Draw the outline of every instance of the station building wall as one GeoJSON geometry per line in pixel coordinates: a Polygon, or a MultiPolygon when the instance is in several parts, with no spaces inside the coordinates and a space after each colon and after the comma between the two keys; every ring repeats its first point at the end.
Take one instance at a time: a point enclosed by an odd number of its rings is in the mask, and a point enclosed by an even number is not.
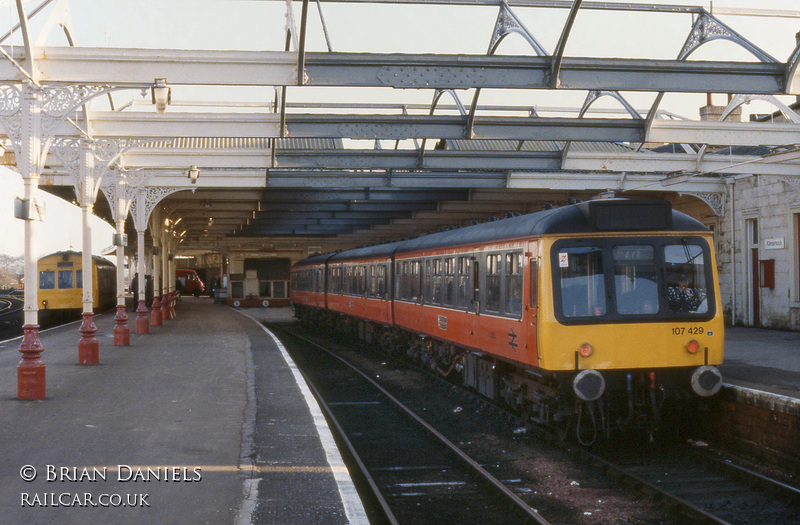
{"type": "Polygon", "coordinates": [[[716,219],[707,216],[704,222],[715,230],[722,301],[727,321],[736,325],[800,331],[800,213],[800,183],[789,180],[785,181],[775,176],[751,176],[737,179],[730,184],[724,216],[716,219]]]}

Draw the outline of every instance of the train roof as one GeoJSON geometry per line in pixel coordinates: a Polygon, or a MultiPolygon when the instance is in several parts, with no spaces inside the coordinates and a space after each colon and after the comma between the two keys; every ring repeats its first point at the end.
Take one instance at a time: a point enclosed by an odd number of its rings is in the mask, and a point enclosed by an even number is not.
{"type": "Polygon", "coordinates": [[[705,225],[684,213],[673,210],[669,201],[655,200],[604,199],[584,202],[532,213],[435,233],[408,240],[343,251],[333,255],[329,254],[307,259],[298,263],[304,265],[329,261],[371,258],[418,251],[509,240],[552,234],[571,234],[613,232],[680,231],[709,231],[705,225]]]}
{"type": "MultiPolygon", "coordinates": [[[[56,256],[64,255],[69,256],[81,256],[82,252],[77,251],[73,250],[64,250],[62,251],[54,252],[40,257],[39,260],[56,256]]],[[[109,260],[97,255],[92,255],[92,259],[96,262],[105,264],[115,266],[115,264],[109,260]]]]}

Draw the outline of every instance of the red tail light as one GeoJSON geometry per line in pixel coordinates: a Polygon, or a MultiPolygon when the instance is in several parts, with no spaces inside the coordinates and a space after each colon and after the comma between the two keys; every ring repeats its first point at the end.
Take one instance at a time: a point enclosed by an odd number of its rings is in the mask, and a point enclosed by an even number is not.
{"type": "Polygon", "coordinates": [[[687,349],[690,353],[694,353],[693,354],[698,352],[700,348],[700,346],[699,342],[693,339],[687,343],[687,349]]]}
{"type": "Polygon", "coordinates": [[[589,357],[593,352],[593,348],[591,344],[589,343],[582,343],[579,348],[579,352],[582,357],[589,357]]]}

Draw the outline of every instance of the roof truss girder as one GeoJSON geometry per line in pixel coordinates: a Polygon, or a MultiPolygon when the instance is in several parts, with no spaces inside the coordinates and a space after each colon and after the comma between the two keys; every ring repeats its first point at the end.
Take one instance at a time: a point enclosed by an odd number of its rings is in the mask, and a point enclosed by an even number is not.
{"type": "Polygon", "coordinates": [[[320,150],[314,151],[282,150],[278,156],[278,167],[282,168],[331,169],[413,170],[417,169],[440,170],[477,170],[542,169],[553,170],[560,168],[561,158],[561,151],[539,152],[519,151],[501,152],[438,150],[426,152],[422,159],[417,151],[385,150],[320,150]]]}
{"type": "MultiPolygon", "coordinates": [[[[40,80],[46,82],[111,85],[116,87],[149,88],[156,78],[165,78],[170,85],[208,85],[289,86],[297,84],[297,54],[293,52],[162,50],[113,48],[39,47],[36,63],[40,80]]],[[[306,86],[350,86],[416,88],[497,88],[552,89],[549,81],[551,58],[514,56],[336,53],[306,53],[306,86]]],[[[785,93],[786,64],[663,60],[584,58],[563,58],[559,78],[560,88],[646,91],[713,92],[724,86],[724,91],[734,93],[785,93]]],[[[0,79],[15,82],[23,81],[20,71],[4,60],[0,65],[0,79]]]]}
{"type": "MultiPolygon", "coordinates": [[[[694,174],[738,174],[796,176],[800,171],[800,160],[770,163],[767,158],[749,155],[706,154],[700,160],[695,156],[684,154],[660,153],[602,154],[581,152],[567,155],[561,168],[565,170],[628,173],[653,173],[662,175],[683,173],[694,174]]],[[[675,191],[674,186],[669,189],[675,191]]]]}
{"type": "MultiPolygon", "coordinates": [[[[650,142],[739,145],[782,145],[800,142],[800,125],[794,123],[667,120],[661,119],[653,120],[644,138],[645,120],[632,119],[507,117],[477,117],[473,127],[473,139],[491,139],[545,141],[650,142]]],[[[281,138],[280,116],[275,114],[207,113],[169,113],[157,116],[145,112],[92,112],[93,136],[97,138],[127,137],[172,139],[177,137],[214,138],[230,137],[281,138]]],[[[351,115],[299,114],[286,116],[287,136],[302,138],[338,138],[395,140],[410,139],[463,139],[466,132],[466,117],[423,115],[351,115]]],[[[123,156],[134,166],[146,166],[168,161],[146,162],[147,158],[190,157],[201,158],[206,166],[238,166],[267,167],[266,159],[273,150],[266,144],[262,147],[181,148],[142,146],[128,150],[123,156]]],[[[72,125],[64,125],[61,132],[78,134],[72,125]]]]}

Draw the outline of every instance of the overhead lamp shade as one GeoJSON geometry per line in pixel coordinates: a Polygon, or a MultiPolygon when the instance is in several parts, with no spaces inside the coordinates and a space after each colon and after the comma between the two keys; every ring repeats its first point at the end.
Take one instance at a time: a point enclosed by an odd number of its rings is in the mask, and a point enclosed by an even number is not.
{"type": "Polygon", "coordinates": [[[199,167],[195,165],[191,165],[188,171],[188,177],[192,184],[196,183],[197,179],[199,178],[200,172],[199,167]]]}

